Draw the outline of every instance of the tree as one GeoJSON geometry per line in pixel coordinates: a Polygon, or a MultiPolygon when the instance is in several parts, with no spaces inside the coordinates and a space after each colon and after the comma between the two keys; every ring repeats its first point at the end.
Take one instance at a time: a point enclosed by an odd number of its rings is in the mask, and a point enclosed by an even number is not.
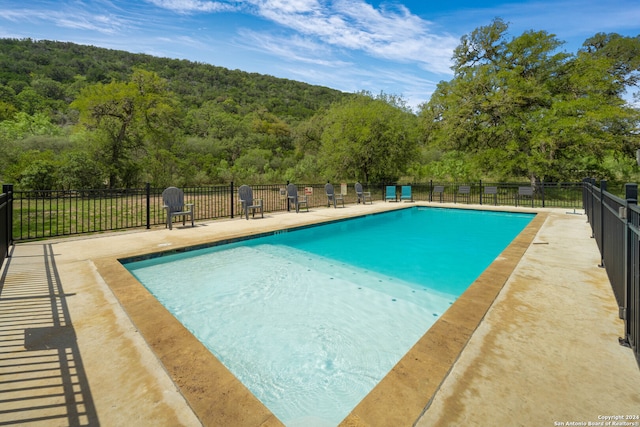
{"type": "Polygon", "coordinates": [[[327,179],[354,179],[370,182],[396,181],[404,174],[417,149],[417,120],[415,115],[400,106],[393,103],[393,99],[382,96],[375,98],[365,92],[330,107],[323,121],[320,155],[327,179]]]}
{"type": "Polygon", "coordinates": [[[102,166],[92,158],[91,154],[86,151],[69,151],[62,155],[57,169],[59,185],[66,190],[79,189],[98,189],[104,186],[104,175],[102,171],[102,166]]]}
{"type": "MultiPolygon", "coordinates": [[[[635,37],[626,37],[613,33],[609,34],[599,33],[584,42],[583,47],[578,54],[580,59],[585,62],[591,62],[598,65],[610,78],[609,84],[601,89],[610,98],[618,100],[626,94],[632,95],[636,100],[636,108],[640,103],[640,35],[635,37]]],[[[625,154],[631,157],[635,157],[635,152],[638,147],[638,131],[636,126],[636,130],[629,133],[619,133],[622,140],[622,148],[625,154]]],[[[624,128],[633,128],[635,122],[637,127],[637,110],[626,106],[623,113],[616,118],[623,123],[624,128]]]]}
{"type": "Polygon", "coordinates": [[[595,56],[583,54],[573,56],[558,50],[562,43],[553,36],[543,31],[528,31],[509,41],[506,36],[507,24],[497,18],[491,25],[474,30],[469,36],[464,36],[454,54],[454,80],[439,84],[429,103],[422,106],[421,115],[430,144],[445,150],[457,150],[472,154],[474,162],[488,174],[501,178],[527,177],[534,183],[538,180],[580,179],[585,176],[585,157],[601,161],[606,152],[620,150],[625,140],[638,138],[632,132],[638,121],[638,111],[625,106],[620,96],[620,84],[612,75],[611,62],[595,56]]]}
{"type": "Polygon", "coordinates": [[[26,87],[16,95],[16,101],[19,106],[21,111],[31,115],[47,111],[48,106],[45,98],[38,94],[34,89],[30,87],[26,87]]]}
{"type": "Polygon", "coordinates": [[[178,127],[178,110],[172,95],[167,89],[166,82],[154,73],[137,69],[129,82],[112,82],[108,84],[98,83],[84,88],[77,99],[70,105],[80,112],[80,124],[93,131],[103,147],[102,155],[104,164],[109,165],[108,184],[111,189],[119,185],[129,186],[136,183],[135,173],[138,168],[135,155],[139,152],[166,149],[173,143],[178,127]]]}
{"type": "Polygon", "coordinates": [[[598,33],[583,43],[581,51],[590,55],[596,58],[603,58],[607,60],[609,73],[614,79],[617,84],[617,94],[620,95],[627,89],[637,90],[638,83],[640,82],[640,35],[633,37],[626,37],[613,33],[608,34],[602,33],[598,33]]]}
{"type": "Polygon", "coordinates": [[[57,178],[57,164],[54,157],[54,153],[48,150],[41,152],[36,150],[29,150],[21,154],[17,162],[8,168],[8,174],[12,182],[16,182],[21,188],[28,190],[39,191],[50,190],[56,186],[57,178]]]}
{"type": "Polygon", "coordinates": [[[16,96],[15,91],[11,87],[1,84],[0,85],[0,122],[12,119],[14,115],[19,111],[16,105],[16,96]]]}
{"type": "Polygon", "coordinates": [[[8,141],[22,140],[31,136],[58,136],[62,134],[62,129],[53,124],[47,115],[42,113],[36,113],[32,115],[22,112],[17,112],[11,119],[0,121],[0,141],[8,141]]]}
{"type": "Polygon", "coordinates": [[[250,118],[252,131],[259,136],[261,148],[275,150],[277,149],[288,150],[292,148],[291,130],[285,122],[274,115],[263,109],[254,112],[247,117],[250,118]]]}

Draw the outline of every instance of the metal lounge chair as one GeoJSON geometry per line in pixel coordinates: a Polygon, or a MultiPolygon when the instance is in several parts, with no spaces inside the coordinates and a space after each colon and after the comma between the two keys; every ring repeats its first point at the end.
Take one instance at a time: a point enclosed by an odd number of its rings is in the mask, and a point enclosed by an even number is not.
{"type": "Polygon", "coordinates": [[[400,201],[409,201],[413,202],[412,193],[412,187],[410,186],[402,186],[401,188],[401,192],[400,201]]]}
{"type": "Polygon", "coordinates": [[[287,193],[289,202],[294,204],[296,213],[299,213],[300,207],[302,204],[306,208],[308,213],[308,203],[306,195],[298,195],[297,188],[296,184],[287,184],[287,193]]]}
{"type": "Polygon", "coordinates": [[[241,204],[242,209],[241,214],[244,213],[248,221],[249,217],[249,210],[253,211],[252,212],[252,217],[255,217],[256,210],[259,210],[262,218],[264,218],[263,209],[263,203],[262,199],[254,199],[251,186],[245,185],[241,185],[238,190],[238,194],[241,204]]]}
{"type": "MultiPolygon", "coordinates": [[[[432,196],[435,194],[439,195],[440,202],[442,203],[443,201],[444,190],[444,186],[442,185],[435,185],[432,192],[432,196]]],[[[431,197],[432,199],[434,198],[432,197],[431,197]]]]}
{"type": "Polygon", "coordinates": [[[458,192],[455,197],[454,202],[457,203],[457,197],[458,195],[463,196],[466,198],[468,204],[470,200],[470,196],[471,188],[469,185],[463,185],[458,187],[458,192]]]}
{"type": "Polygon", "coordinates": [[[488,186],[484,187],[484,194],[487,195],[493,195],[494,205],[497,205],[497,201],[498,187],[496,186],[488,186]]]}
{"type": "Polygon", "coordinates": [[[396,188],[395,186],[386,186],[385,195],[385,201],[391,200],[396,201],[397,201],[396,188]]]}
{"type": "Polygon", "coordinates": [[[334,208],[337,208],[337,202],[341,202],[343,207],[344,207],[344,198],[342,194],[335,194],[334,188],[332,184],[329,183],[325,184],[325,191],[327,196],[328,202],[328,208],[333,202],[334,208]]]}
{"type": "Polygon", "coordinates": [[[355,190],[357,198],[357,203],[363,202],[361,203],[366,204],[366,200],[369,199],[369,200],[372,205],[372,199],[371,194],[372,193],[363,191],[363,187],[361,183],[357,182],[355,184],[355,190]]]}
{"type": "Polygon", "coordinates": [[[163,207],[166,211],[166,225],[171,230],[172,228],[173,218],[177,216],[182,216],[184,227],[187,215],[191,218],[191,225],[194,226],[194,218],[193,214],[194,210],[194,204],[184,204],[184,193],[182,190],[175,187],[168,187],[162,192],[163,207]]]}
{"type": "Polygon", "coordinates": [[[534,192],[532,187],[527,186],[523,186],[518,188],[518,193],[516,196],[516,207],[518,206],[518,202],[523,199],[530,198],[531,202],[531,206],[533,209],[534,205],[534,192]]]}

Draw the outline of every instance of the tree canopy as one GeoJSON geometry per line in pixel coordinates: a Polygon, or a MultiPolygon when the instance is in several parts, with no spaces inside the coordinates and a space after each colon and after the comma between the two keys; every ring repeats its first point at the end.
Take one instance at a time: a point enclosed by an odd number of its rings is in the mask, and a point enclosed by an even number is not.
{"type": "Polygon", "coordinates": [[[61,188],[134,187],[148,182],[157,187],[229,183],[323,182],[327,180],[359,180],[365,182],[428,180],[525,180],[568,181],[591,176],[600,179],[638,180],[635,152],[640,145],[639,110],[627,101],[640,83],[640,37],[626,37],[615,34],[595,34],[574,54],[562,50],[564,44],[551,33],[531,30],[515,37],[508,36],[508,24],[498,19],[463,36],[453,55],[453,79],[439,83],[431,98],[415,114],[398,95],[342,92],[323,87],[199,63],[51,41],[0,39],[0,181],[14,183],[18,188],[44,190],[61,188]]]}
{"type": "Polygon", "coordinates": [[[412,113],[398,106],[393,97],[380,96],[375,98],[366,93],[333,105],[323,116],[320,156],[328,178],[339,179],[354,179],[366,182],[394,182],[404,175],[408,166],[415,157],[418,139],[416,118],[412,113]]]}
{"type": "Polygon", "coordinates": [[[110,188],[135,185],[138,180],[135,163],[131,153],[137,150],[151,152],[170,149],[178,134],[179,124],[177,101],[167,89],[166,81],[154,73],[136,69],[129,82],[113,82],[106,84],[98,83],[84,88],[75,101],[71,103],[71,107],[79,111],[79,123],[92,133],[96,142],[103,148],[95,153],[102,158],[102,163],[108,166],[108,184],[110,188]]]}
{"type": "Polygon", "coordinates": [[[638,62],[634,52],[640,45],[640,39],[598,35],[585,43],[586,48],[574,55],[559,51],[562,43],[549,33],[542,31],[529,31],[511,39],[507,38],[507,24],[497,18],[490,25],[478,28],[463,38],[454,53],[454,79],[440,83],[430,101],[422,106],[421,116],[429,144],[446,151],[452,150],[470,154],[469,158],[482,173],[500,178],[525,177],[531,180],[578,180],[590,173],[605,173],[601,169],[603,158],[610,153],[629,153],[631,147],[639,146],[638,133],[638,110],[626,104],[621,97],[625,89],[637,82],[638,62]]]}

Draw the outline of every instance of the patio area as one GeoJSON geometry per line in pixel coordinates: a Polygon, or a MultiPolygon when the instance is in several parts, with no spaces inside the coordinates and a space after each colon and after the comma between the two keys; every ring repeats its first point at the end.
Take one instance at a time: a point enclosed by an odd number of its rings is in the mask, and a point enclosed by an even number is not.
{"type": "MultiPolygon", "coordinates": [[[[158,228],[17,244],[0,275],[0,335],[3,341],[0,356],[0,425],[61,426],[71,425],[220,426],[269,426],[282,424],[206,351],[196,344],[192,336],[152,301],[116,259],[309,224],[405,207],[410,204],[378,202],[372,205],[348,205],[344,208],[313,208],[310,212],[266,214],[264,219],[236,219],[196,223],[196,227],[158,228]]],[[[605,270],[597,267],[600,257],[585,216],[562,209],[540,209],[536,228],[495,261],[498,267],[482,275],[486,284],[467,296],[465,304],[445,317],[428,345],[417,346],[342,423],[349,426],[562,425],[573,422],[611,422],[610,416],[630,416],[616,421],[640,424],[640,371],[632,352],[617,343],[624,329],[605,270]]],[[[492,209],[485,206],[420,203],[411,205],[492,209]]],[[[503,210],[528,212],[532,209],[510,207],[503,210]]]]}

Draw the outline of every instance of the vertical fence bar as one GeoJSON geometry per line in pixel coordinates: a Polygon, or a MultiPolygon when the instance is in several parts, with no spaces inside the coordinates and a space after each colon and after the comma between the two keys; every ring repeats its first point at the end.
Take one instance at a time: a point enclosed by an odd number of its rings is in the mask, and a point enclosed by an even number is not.
{"type": "Polygon", "coordinates": [[[627,286],[628,286],[628,308],[625,319],[626,339],[620,344],[629,346],[634,353],[638,364],[640,367],[640,266],[640,212],[636,203],[630,206],[630,218],[628,232],[630,237],[628,249],[629,251],[629,274],[627,286]]]}
{"type": "Polygon", "coordinates": [[[11,184],[4,186],[7,190],[3,189],[9,196],[8,201],[8,219],[9,223],[8,234],[8,240],[11,245],[14,241],[13,232],[13,210],[14,190],[14,186],[11,184]]]}
{"type": "Polygon", "coordinates": [[[150,195],[151,188],[149,183],[148,181],[145,185],[146,201],[146,229],[150,229],[151,224],[150,223],[151,212],[149,211],[151,210],[150,195]]]}
{"type": "Polygon", "coordinates": [[[8,205],[7,206],[8,210],[7,211],[8,219],[7,217],[8,225],[7,223],[8,229],[7,235],[9,244],[13,245],[13,184],[7,184],[2,186],[2,192],[8,194],[9,198],[7,201],[8,205]]]}
{"type": "Polygon", "coordinates": [[[2,237],[2,241],[0,241],[0,269],[2,266],[5,259],[9,254],[11,222],[10,220],[9,211],[10,197],[6,188],[6,186],[3,186],[2,193],[0,193],[0,218],[4,220],[0,224],[0,236],[2,237]]]}
{"type": "Polygon", "coordinates": [[[605,257],[604,224],[605,210],[604,197],[604,193],[606,190],[606,180],[601,180],[600,187],[600,234],[599,238],[601,249],[601,262],[598,267],[605,267],[605,263],[604,261],[605,257]]]}
{"type": "Polygon", "coordinates": [[[631,212],[633,220],[628,231],[631,237],[629,244],[629,252],[630,258],[628,291],[629,289],[629,308],[626,314],[627,330],[626,342],[622,345],[628,344],[634,353],[638,364],[640,367],[640,253],[640,239],[639,234],[640,218],[640,213],[637,205],[631,205],[631,212]]]}
{"type": "Polygon", "coordinates": [[[9,204],[10,200],[8,192],[4,186],[0,196],[0,270],[9,253],[9,232],[10,228],[9,211],[9,204]]]}
{"type": "MultiPolygon", "coordinates": [[[[62,206],[63,204],[62,216],[63,214],[62,222],[63,226],[61,227],[63,228],[62,235],[65,235],[67,217],[66,212],[67,214],[66,201],[67,203],[67,198],[65,193],[63,193],[63,199],[62,206]]],[[[69,201],[71,195],[69,191],[69,201]]]]}
{"type": "MultiPolygon", "coordinates": [[[[589,211],[590,207],[590,205],[588,197],[590,187],[589,186],[590,183],[586,177],[583,181],[582,186],[582,198],[583,208],[585,211],[585,213],[589,211]]],[[[591,217],[587,214],[587,222],[590,222],[589,218],[591,217]]]]}
{"type": "Polygon", "coordinates": [[[20,240],[23,240],[23,236],[24,236],[23,232],[24,228],[24,215],[22,215],[22,214],[24,207],[24,199],[23,201],[24,195],[25,194],[21,193],[20,200],[20,206],[19,210],[20,214],[19,219],[20,217],[19,224],[19,230],[20,240]]]}
{"type": "Polygon", "coordinates": [[[5,217],[4,224],[1,224],[0,227],[4,227],[4,240],[1,244],[2,248],[0,255],[0,266],[1,268],[5,259],[10,256],[9,248],[13,243],[13,185],[9,184],[3,184],[2,189],[4,203],[0,203],[0,210],[5,217]]]}
{"type": "MultiPolygon", "coordinates": [[[[595,205],[594,189],[595,183],[595,179],[591,178],[590,180],[591,192],[590,190],[591,198],[591,205],[590,209],[592,213],[594,213],[595,205]]],[[[595,238],[595,225],[593,221],[591,221],[592,231],[592,238],[595,238]]]]}
{"type": "Polygon", "coordinates": [[[629,313],[632,303],[630,303],[630,297],[633,293],[631,288],[634,282],[630,276],[630,267],[633,262],[631,254],[635,252],[629,245],[635,240],[630,238],[629,221],[630,211],[629,206],[637,204],[638,193],[637,184],[627,183],[625,186],[625,198],[624,239],[624,275],[625,281],[623,295],[623,302],[624,300],[623,310],[620,314],[620,318],[624,320],[625,324],[625,334],[622,341],[628,345],[631,332],[631,328],[629,320],[629,313]]]}
{"type": "Polygon", "coordinates": [[[234,183],[232,180],[230,183],[230,216],[233,220],[234,216],[234,183]]]}
{"type": "Polygon", "coordinates": [[[40,217],[41,219],[40,224],[40,228],[36,227],[36,237],[41,237],[44,235],[45,225],[45,200],[43,196],[43,194],[38,194],[36,201],[36,205],[38,205],[38,201],[40,201],[40,217]],[[38,232],[42,234],[38,235],[38,232]]]}

